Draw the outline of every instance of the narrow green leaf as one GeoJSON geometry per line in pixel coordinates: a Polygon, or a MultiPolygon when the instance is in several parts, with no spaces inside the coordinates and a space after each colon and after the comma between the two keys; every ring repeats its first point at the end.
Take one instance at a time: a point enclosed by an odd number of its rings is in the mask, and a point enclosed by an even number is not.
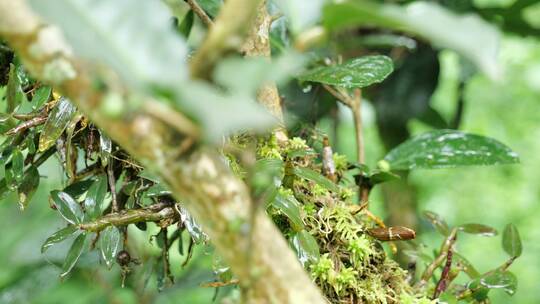
{"type": "Polygon", "coordinates": [[[517,257],[521,256],[522,252],[522,244],[519,232],[516,226],[512,224],[508,224],[505,228],[503,233],[502,240],[502,246],[506,253],[513,257],[517,257]]]}
{"type": "Polygon", "coordinates": [[[68,194],[73,198],[77,198],[82,195],[89,190],[89,189],[94,183],[95,182],[91,179],[86,179],[88,180],[82,180],[71,184],[62,190],[64,192],[68,194]]]}
{"type": "Polygon", "coordinates": [[[77,262],[83,251],[87,233],[81,233],[74,241],[71,246],[68,252],[62,267],[62,271],[59,277],[63,278],[68,275],[73,268],[77,262]]]}
{"type": "Polygon", "coordinates": [[[197,244],[208,241],[208,236],[204,232],[201,227],[189,213],[186,209],[182,207],[177,207],[180,215],[180,220],[183,225],[190,235],[194,243],[197,244]]]}
{"type": "Polygon", "coordinates": [[[32,99],[32,105],[33,109],[40,109],[42,105],[48,101],[52,92],[52,88],[49,86],[40,86],[36,91],[32,99]]]}
{"type": "Polygon", "coordinates": [[[51,197],[57,210],[58,210],[63,218],[67,221],[72,224],[78,224],[82,222],[83,217],[83,213],[81,208],[77,202],[68,194],[64,192],[55,190],[51,192],[51,197]]]}
{"type": "Polygon", "coordinates": [[[165,195],[169,195],[172,193],[166,186],[161,183],[156,183],[148,189],[145,193],[146,196],[149,197],[156,197],[165,195]]]}
{"type": "Polygon", "coordinates": [[[324,25],[331,30],[362,25],[370,26],[374,25],[415,34],[428,40],[437,47],[449,48],[456,51],[473,62],[485,73],[493,79],[499,79],[501,75],[501,68],[498,62],[499,33],[495,27],[477,16],[472,14],[461,16],[439,5],[425,1],[417,1],[405,6],[401,6],[386,3],[382,4],[372,1],[359,1],[350,0],[335,2],[326,6],[323,12],[324,25]]]}
{"type": "Polygon", "coordinates": [[[251,184],[252,190],[255,196],[258,197],[264,193],[268,193],[281,185],[282,178],[284,173],[283,169],[284,165],[283,161],[279,159],[261,159],[257,160],[254,166],[251,180],[251,184]]]}
{"type": "Polygon", "coordinates": [[[375,171],[369,176],[370,184],[373,186],[381,183],[393,181],[401,179],[400,178],[400,176],[390,172],[382,171],[375,171]]]}
{"type": "Polygon", "coordinates": [[[463,256],[457,252],[454,252],[454,256],[459,262],[462,266],[464,272],[471,278],[477,278],[481,275],[471,262],[463,256]]]}
{"type": "Polygon", "coordinates": [[[274,200],[271,205],[284,214],[289,220],[294,231],[298,231],[303,230],[304,226],[300,213],[300,204],[292,194],[286,193],[282,191],[278,191],[277,195],[276,195],[274,200]]]}
{"type": "Polygon", "coordinates": [[[183,37],[187,39],[189,36],[191,32],[193,26],[194,20],[194,14],[193,10],[190,10],[186,15],[182,21],[178,26],[178,31],[183,37]]]}
{"type": "Polygon", "coordinates": [[[113,226],[109,226],[101,232],[100,237],[100,247],[101,255],[107,266],[110,270],[114,262],[120,247],[121,238],[121,234],[118,228],[113,226]]]}
{"type": "Polygon", "coordinates": [[[101,215],[101,208],[106,195],[108,191],[108,180],[106,175],[102,174],[97,176],[97,178],[90,188],[88,190],[84,203],[86,213],[91,220],[95,219],[101,215]]]}
{"type": "Polygon", "coordinates": [[[18,196],[20,209],[23,210],[25,209],[33,196],[39,185],[40,178],[39,173],[36,167],[32,165],[27,169],[25,173],[22,181],[18,187],[18,196]]]}
{"type": "Polygon", "coordinates": [[[436,229],[436,230],[444,236],[448,236],[450,232],[449,226],[448,225],[444,219],[437,214],[433,212],[429,211],[425,211],[424,210],[423,215],[436,229]]]}
{"type": "Polygon", "coordinates": [[[291,238],[291,243],[297,254],[298,259],[304,267],[309,263],[317,260],[320,256],[319,247],[314,237],[304,230],[302,230],[297,233],[291,238]]]}
{"type": "Polygon", "coordinates": [[[337,185],[319,173],[315,171],[308,168],[302,167],[294,167],[293,169],[293,173],[299,177],[309,180],[318,184],[333,192],[338,193],[339,189],[337,185]]]}
{"type": "Polygon", "coordinates": [[[491,227],[482,224],[472,223],[468,223],[470,224],[465,224],[458,226],[458,229],[466,233],[473,234],[490,237],[495,236],[498,234],[497,230],[491,227]]]}
{"type": "Polygon", "coordinates": [[[44,126],[40,136],[39,143],[39,151],[42,152],[46,150],[54,144],[64,131],[75,114],[76,110],[75,106],[66,98],[61,98],[57,103],[50,113],[44,126]]]}
{"type": "Polygon", "coordinates": [[[414,137],[398,146],[388,153],[384,159],[389,163],[392,170],[408,170],[416,168],[444,168],[461,166],[480,165],[512,164],[520,162],[517,154],[495,139],[453,130],[435,130],[414,137]]]}
{"type": "Polygon", "coordinates": [[[298,79],[302,81],[308,81],[321,83],[336,86],[348,88],[362,88],[373,84],[382,82],[393,70],[393,65],[392,61],[389,57],[381,55],[371,55],[352,59],[342,64],[330,66],[319,66],[300,75],[298,79]]]}
{"type": "Polygon", "coordinates": [[[46,3],[40,0],[31,0],[30,3],[34,10],[48,21],[61,27],[62,31],[78,55],[94,62],[100,62],[114,69],[125,81],[128,85],[140,90],[148,90],[156,85],[162,87],[173,89],[180,83],[187,78],[186,60],[187,48],[180,36],[175,33],[169,22],[172,17],[169,10],[162,1],[100,0],[59,0],[46,3]]]}
{"type": "Polygon", "coordinates": [[[47,238],[41,247],[41,253],[43,253],[55,244],[59,243],[65,240],[76,233],[78,231],[77,227],[73,225],[69,225],[69,226],[57,231],[47,238]]]}

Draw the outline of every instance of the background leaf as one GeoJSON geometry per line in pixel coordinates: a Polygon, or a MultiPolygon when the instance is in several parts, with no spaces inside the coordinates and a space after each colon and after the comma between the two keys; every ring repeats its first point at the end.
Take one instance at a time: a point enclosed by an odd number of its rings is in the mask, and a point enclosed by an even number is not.
{"type": "Polygon", "coordinates": [[[435,130],[416,136],[395,148],[386,155],[384,159],[388,161],[392,170],[407,170],[417,168],[441,168],[462,166],[477,165],[512,164],[520,162],[517,154],[501,143],[490,138],[453,130],[435,130]]]}
{"type": "Polygon", "coordinates": [[[297,78],[302,81],[310,81],[348,88],[362,88],[372,84],[382,82],[393,70],[393,65],[392,61],[389,57],[381,55],[374,55],[372,56],[367,56],[351,59],[344,63],[330,66],[319,66],[302,74],[297,78]]]}
{"type": "Polygon", "coordinates": [[[103,174],[100,174],[89,189],[84,202],[85,210],[90,220],[91,219],[96,219],[101,213],[101,207],[106,195],[108,191],[108,183],[107,176],[103,174]]]}
{"type": "Polygon", "coordinates": [[[324,24],[327,28],[332,29],[363,25],[375,25],[416,34],[432,42],[435,46],[452,49],[456,51],[473,62],[485,73],[493,79],[499,79],[501,75],[501,69],[497,60],[500,38],[497,29],[477,16],[471,14],[462,16],[456,14],[436,4],[422,1],[415,2],[403,7],[392,4],[380,4],[369,1],[350,1],[336,2],[326,6],[323,15],[324,24]]]}
{"type": "Polygon", "coordinates": [[[307,263],[315,261],[319,258],[320,254],[318,245],[314,237],[305,230],[302,230],[297,233],[291,238],[291,242],[294,249],[296,250],[298,259],[304,267],[307,263]]]}
{"type": "Polygon", "coordinates": [[[32,198],[39,185],[40,179],[39,172],[36,167],[32,165],[27,169],[25,173],[22,181],[18,188],[18,195],[19,205],[22,211],[25,209],[32,198]]]}
{"type": "Polygon", "coordinates": [[[300,213],[300,204],[292,194],[286,193],[281,192],[283,191],[278,191],[277,195],[271,205],[283,213],[289,220],[294,231],[298,231],[303,230],[304,226],[300,213]]]}
{"type": "Polygon", "coordinates": [[[473,234],[490,237],[495,236],[499,233],[493,228],[482,224],[472,223],[468,223],[470,224],[465,224],[458,226],[458,229],[466,233],[473,234]]]}
{"type": "Polygon", "coordinates": [[[512,224],[508,224],[505,228],[503,233],[502,242],[503,249],[512,257],[517,257],[521,256],[522,252],[522,244],[519,232],[516,226],[512,224]]]}
{"type": "Polygon", "coordinates": [[[336,193],[339,193],[339,189],[337,185],[319,173],[311,169],[304,167],[294,167],[293,170],[294,174],[298,176],[299,177],[309,180],[324,187],[329,190],[336,193]]]}

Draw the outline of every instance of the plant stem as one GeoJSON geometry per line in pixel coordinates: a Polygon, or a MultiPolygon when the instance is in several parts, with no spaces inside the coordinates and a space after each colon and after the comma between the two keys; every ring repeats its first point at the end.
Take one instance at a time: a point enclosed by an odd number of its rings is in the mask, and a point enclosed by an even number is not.
{"type": "Polygon", "coordinates": [[[357,159],[358,163],[363,164],[365,163],[365,156],[363,134],[363,129],[361,113],[361,104],[362,100],[361,95],[361,89],[354,89],[354,98],[352,98],[352,102],[351,109],[353,113],[353,118],[355,127],[357,150],[357,159]]]}
{"type": "Polygon", "coordinates": [[[433,295],[433,299],[434,299],[438,298],[441,293],[445,291],[448,285],[449,279],[449,275],[452,263],[453,252],[451,247],[450,247],[447,252],[446,261],[445,267],[444,267],[439,280],[436,287],[433,295]]]}
{"type": "Polygon", "coordinates": [[[193,11],[201,20],[207,27],[211,27],[214,23],[201,6],[194,0],[186,0],[189,5],[193,11]]]}
{"type": "Polygon", "coordinates": [[[434,272],[445,260],[447,256],[449,251],[452,250],[452,247],[456,240],[457,236],[457,228],[454,228],[444,242],[441,247],[439,254],[432,263],[428,266],[415,286],[415,288],[419,289],[425,287],[425,286],[432,276],[434,272]]]}

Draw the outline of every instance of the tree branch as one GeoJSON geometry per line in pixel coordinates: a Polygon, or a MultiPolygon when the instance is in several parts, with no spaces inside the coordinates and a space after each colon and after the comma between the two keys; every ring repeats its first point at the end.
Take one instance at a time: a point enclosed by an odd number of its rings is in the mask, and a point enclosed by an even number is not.
{"type": "MultiPolygon", "coordinates": [[[[257,227],[251,227],[255,241],[250,248],[243,228],[239,230],[235,227],[248,225],[251,200],[246,185],[232,174],[220,155],[213,149],[198,148],[187,155],[178,156],[178,147],[184,140],[193,140],[140,108],[121,117],[110,117],[103,112],[101,105],[104,93],[93,86],[93,74],[82,63],[72,56],[68,46],[62,43],[62,37],[51,35],[50,26],[43,26],[23,0],[0,0],[0,33],[17,52],[31,73],[38,78],[54,84],[57,89],[71,99],[83,113],[142,164],[158,175],[188,210],[201,224],[218,252],[229,265],[242,284],[248,284],[255,270],[244,262],[245,250],[251,250],[257,276],[264,279],[255,280],[251,287],[259,303],[327,303],[320,292],[310,280],[281,234],[262,209],[255,212],[257,227]],[[53,61],[59,62],[71,72],[60,79],[48,79],[43,68],[53,61]],[[30,51],[34,47],[49,50],[54,49],[54,54],[38,54],[30,51]],[[46,36],[42,33],[49,30],[46,36]]],[[[228,0],[206,41],[193,62],[195,76],[204,74],[222,54],[231,37],[237,37],[252,16],[260,1],[228,0]]]]}
{"type": "Polygon", "coordinates": [[[193,11],[201,20],[207,27],[211,27],[213,25],[213,21],[211,19],[195,0],[186,0],[186,1],[189,5],[193,11]]]}

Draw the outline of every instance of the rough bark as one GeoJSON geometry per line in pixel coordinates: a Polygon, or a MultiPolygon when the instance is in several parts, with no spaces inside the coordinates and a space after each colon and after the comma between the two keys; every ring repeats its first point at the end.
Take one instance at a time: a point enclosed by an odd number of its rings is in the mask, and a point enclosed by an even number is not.
{"type": "MultiPolygon", "coordinates": [[[[103,114],[100,105],[104,94],[92,86],[92,73],[72,55],[68,45],[64,43],[59,33],[52,31],[50,26],[43,25],[31,11],[23,0],[0,0],[0,34],[17,52],[31,72],[39,79],[52,84],[75,103],[79,109],[136,159],[160,176],[174,194],[203,226],[220,255],[226,260],[242,284],[247,285],[259,303],[325,303],[324,299],[302,268],[281,234],[262,210],[256,213],[256,224],[252,231],[255,242],[251,244],[248,239],[249,223],[249,213],[251,201],[246,185],[234,176],[216,151],[210,148],[199,148],[181,156],[178,151],[183,142],[192,140],[165,122],[146,112],[144,107],[121,117],[114,118],[103,114]],[[48,73],[52,67],[61,67],[52,78],[48,73]],[[250,252],[252,264],[246,264],[246,252],[250,252]]],[[[242,2],[252,5],[258,1],[229,0],[224,8],[224,15],[232,13],[233,5],[242,2]]],[[[210,35],[209,39],[224,43],[221,39],[230,29],[218,28],[218,34],[210,35]]],[[[215,62],[217,54],[207,49],[213,44],[207,41],[201,52],[212,52],[208,62],[215,62]]],[[[241,6],[236,13],[250,9],[241,6]]],[[[197,60],[204,60],[204,53],[198,55],[197,60]]],[[[195,71],[205,71],[206,64],[195,71]]],[[[239,29],[235,28],[233,33],[240,33],[239,29]]],[[[215,24],[224,17],[220,15],[215,24]]]]}

